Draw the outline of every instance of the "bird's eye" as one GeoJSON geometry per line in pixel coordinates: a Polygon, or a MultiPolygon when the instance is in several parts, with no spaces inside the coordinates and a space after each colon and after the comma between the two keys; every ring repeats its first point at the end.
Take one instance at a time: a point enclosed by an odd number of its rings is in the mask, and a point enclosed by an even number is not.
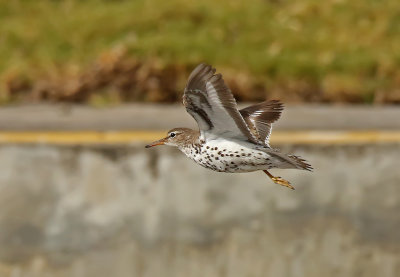
{"type": "Polygon", "coordinates": [[[171,138],[172,136],[172,138],[176,136],[176,134],[175,133],[171,133],[170,136],[171,138]]]}

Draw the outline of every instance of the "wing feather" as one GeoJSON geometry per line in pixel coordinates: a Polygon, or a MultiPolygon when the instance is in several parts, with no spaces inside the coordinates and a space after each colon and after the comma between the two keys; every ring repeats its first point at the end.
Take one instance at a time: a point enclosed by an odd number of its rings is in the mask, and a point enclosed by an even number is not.
{"type": "Polygon", "coordinates": [[[201,64],[194,69],[190,76],[184,92],[183,103],[188,111],[198,123],[201,133],[234,138],[248,140],[254,143],[258,143],[254,136],[250,131],[240,112],[238,111],[236,102],[230,90],[226,85],[221,74],[215,74],[215,69],[210,66],[205,64],[201,64]]]}
{"type": "Polygon", "coordinates": [[[254,105],[244,108],[239,111],[255,137],[261,142],[269,147],[269,139],[272,129],[272,123],[278,120],[284,108],[282,103],[278,100],[270,100],[254,105]]]}

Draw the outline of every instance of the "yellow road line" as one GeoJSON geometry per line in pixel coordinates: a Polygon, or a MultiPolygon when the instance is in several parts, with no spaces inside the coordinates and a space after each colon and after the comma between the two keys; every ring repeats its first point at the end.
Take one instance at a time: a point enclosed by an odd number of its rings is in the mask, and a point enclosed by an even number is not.
{"type": "Polygon", "coordinates": [[[73,144],[126,144],[138,142],[149,142],[158,138],[165,136],[166,132],[156,131],[119,131],[115,132],[107,131],[70,131],[72,132],[62,131],[53,132],[45,131],[35,131],[31,132],[0,132],[0,143],[23,143],[64,144],[68,145],[73,144]]]}
{"type": "Polygon", "coordinates": [[[283,131],[281,132],[275,132],[271,137],[271,143],[282,144],[362,144],[385,143],[400,143],[400,131],[283,131]]]}
{"type": "MultiPolygon", "coordinates": [[[[70,131],[57,131],[53,132],[45,131],[11,132],[0,132],[0,144],[50,144],[73,145],[116,144],[148,143],[165,136],[166,131],[70,131]]],[[[272,133],[271,144],[360,144],[383,143],[400,143],[400,131],[276,131],[272,133]]]]}

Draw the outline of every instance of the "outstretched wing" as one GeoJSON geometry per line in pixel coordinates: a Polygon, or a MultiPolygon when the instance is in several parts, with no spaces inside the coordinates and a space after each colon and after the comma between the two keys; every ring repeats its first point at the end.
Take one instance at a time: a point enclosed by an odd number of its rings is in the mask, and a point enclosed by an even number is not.
{"type": "Polygon", "coordinates": [[[277,100],[270,100],[254,105],[245,108],[239,111],[242,116],[253,134],[259,141],[261,143],[269,146],[269,139],[272,129],[272,123],[279,119],[282,111],[284,107],[282,103],[277,100]]]}
{"type": "Polygon", "coordinates": [[[221,74],[215,74],[215,69],[208,65],[204,64],[200,64],[193,71],[190,76],[184,92],[183,101],[187,111],[197,121],[200,131],[203,136],[211,135],[248,140],[257,144],[257,141],[254,136],[250,131],[243,118],[237,108],[236,102],[230,90],[225,84],[221,74]]]}

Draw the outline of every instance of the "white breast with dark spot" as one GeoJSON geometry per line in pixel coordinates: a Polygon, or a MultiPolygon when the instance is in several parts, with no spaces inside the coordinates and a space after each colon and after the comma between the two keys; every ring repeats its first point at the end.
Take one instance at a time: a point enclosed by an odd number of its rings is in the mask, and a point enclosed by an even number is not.
{"type": "Polygon", "coordinates": [[[217,139],[200,144],[191,145],[180,150],[191,159],[202,166],[220,172],[250,172],[252,171],[269,169],[274,167],[273,160],[269,154],[259,150],[254,149],[253,145],[249,143],[237,142],[233,140],[217,139]]]}

